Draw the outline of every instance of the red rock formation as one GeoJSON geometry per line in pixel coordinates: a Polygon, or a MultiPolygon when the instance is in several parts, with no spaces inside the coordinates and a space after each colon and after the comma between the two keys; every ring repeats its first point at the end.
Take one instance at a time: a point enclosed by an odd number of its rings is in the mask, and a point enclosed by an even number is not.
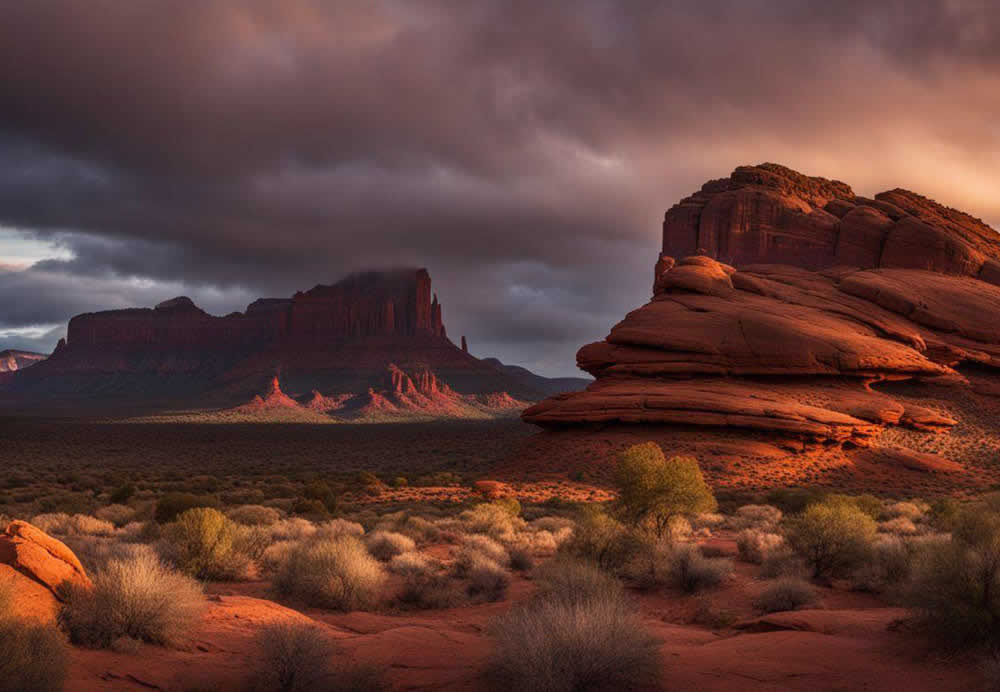
{"type": "Polygon", "coordinates": [[[62,543],[39,529],[24,521],[14,520],[7,527],[4,534],[0,535],[0,565],[5,565],[22,575],[45,587],[58,597],[58,588],[65,582],[88,588],[92,585],[82,565],[73,552],[62,543]]]}
{"type": "MultiPolygon", "coordinates": [[[[802,443],[837,448],[869,447],[874,450],[857,464],[954,474],[962,465],[911,450],[887,449],[885,430],[897,425],[926,433],[946,432],[969,415],[969,396],[991,389],[998,376],[977,370],[975,390],[961,371],[972,365],[1000,370],[1000,261],[1000,236],[979,221],[910,192],[896,190],[868,199],[858,197],[843,183],[807,177],[773,164],[738,168],[729,180],[713,181],[666,213],[663,252],[655,264],[653,300],[613,327],[606,340],[585,346],[578,353],[578,365],[598,379],[584,391],[551,398],[523,412],[524,420],[552,429],[595,425],[646,426],[696,440],[699,431],[727,430],[726,440],[742,439],[748,446],[736,456],[760,458],[759,443],[765,440],[785,449],[802,449],[802,443]],[[917,399],[875,391],[889,381],[907,381],[951,384],[933,389],[933,397],[955,402],[954,408],[924,405],[917,399]],[[707,254],[688,255],[703,247],[707,254]]],[[[702,437],[702,450],[712,458],[711,438],[702,437]]],[[[733,446],[721,454],[731,459],[733,446]]]]}
{"type": "Polygon", "coordinates": [[[18,350],[5,350],[0,352],[0,373],[12,372],[26,368],[45,360],[47,356],[43,354],[18,350]]]}

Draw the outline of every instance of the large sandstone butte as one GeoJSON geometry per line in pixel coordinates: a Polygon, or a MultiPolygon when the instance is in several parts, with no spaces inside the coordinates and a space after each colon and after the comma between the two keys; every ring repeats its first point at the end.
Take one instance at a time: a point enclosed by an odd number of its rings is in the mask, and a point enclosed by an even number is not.
{"type": "MultiPolygon", "coordinates": [[[[453,344],[446,334],[441,307],[426,269],[398,269],[358,273],[331,285],[321,285],[288,298],[258,299],[243,312],[219,317],[208,314],[184,296],[165,301],[154,308],[116,310],[78,315],[70,320],[67,337],[48,359],[6,379],[4,398],[15,405],[80,407],[106,404],[159,407],[176,405],[222,407],[267,401],[258,411],[277,409],[273,381],[278,374],[281,390],[317,411],[317,401],[342,402],[346,395],[397,395],[391,374],[394,369],[419,378],[427,372],[460,395],[497,398],[507,409],[505,395],[530,402],[580,384],[517,376],[495,362],[479,359],[453,344]]],[[[426,398],[405,397],[406,406],[423,403],[426,398]]],[[[427,379],[424,388],[434,395],[441,393],[427,379]]],[[[396,404],[390,401],[379,412],[387,413],[396,404]]]]}
{"type": "Polygon", "coordinates": [[[582,347],[577,364],[597,379],[585,391],[558,395],[524,411],[523,419],[549,430],[531,443],[517,463],[521,471],[544,472],[582,464],[602,473],[616,449],[638,440],[656,439],[669,451],[699,455],[716,485],[753,489],[800,483],[928,493],[974,490],[1000,479],[1000,288],[1000,236],[980,220],[900,188],[868,198],[858,196],[844,183],[806,176],[774,164],[738,168],[729,179],[712,181],[665,213],[662,252],[655,264],[652,301],[627,315],[603,341],[582,347]]]}

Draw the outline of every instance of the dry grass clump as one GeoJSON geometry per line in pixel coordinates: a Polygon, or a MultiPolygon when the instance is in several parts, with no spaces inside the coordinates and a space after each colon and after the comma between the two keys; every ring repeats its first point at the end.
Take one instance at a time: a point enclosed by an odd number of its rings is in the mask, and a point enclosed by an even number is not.
{"type": "Polygon", "coordinates": [[[9,611],[10,587],[6,584],[0,584],[0,692],[57,692],[63,688],[69,665],[69,654],[63,635],[55,628],[32,619],[11,617],[4,615],[9,611]]]}
{"type": "Polygon", "coordinates": [[[774,550],[767,554],[761,564],[759,576],[765,579],[773,579],[788,576],[804,576],[808,570],[802,559],[791,549],[785,547],[774,550]]]}
{"type": "Polygon", "coordinates": [[[196,623],[203,605],[201,585],[189,577],[168,568],[149,552],[141,552],[130,558],[110,560],[101,570],[93,574],[94,589],[69,586],[63,592],[64,606],[59,618],[75,643],[94,648],[107,648],[117,639],[125,637],[163,645],[175,645],[181,642],[196,623]]]}
{"type": "Polygon", "coordinates": [[[121,504],[112,504],[98,509],[93,513],[97,519],[109,522],[116,527],[121,527],[133,521],[137,513],[136,508],[121,504]]]}
{"type": "Polygon", "coordinates": [[[242,505],[237,507],[227,510],[226,514],[230,519],[238,524],[249,526],[272,526],[281,519],[281,513],[277,508],[260,505],[242,505]]]}
{"type": "Polygon", "coordinates": [[[455,607],[463,603],[466,597],[459,582],[447,575],[430,573],[424,574],[412,574],[407,577],[397,597],[397,601],[401,606],[419,609],[443,609],[455,607]]]}
{"type": "Polygon", "coordinates": [[[783,514],[780,509],[771,505],[745,505],[738,508],[734,514],[728,520],[728,524],[735,529],[746,529],[750,528],[759,530],[763,532],[773,532],[781,521],[783,514]]]}
{"type": "Polygon", "coordinates": [[[390,572],[404,576],[428,574],[435,569],[430,559],[421,553],[416,551],[410,551],[392,557],[388,564],[388,568],[390,572]]]}
{"type": "Polygon", "coordinates": [[[818,599],[815,589],[806,580],[795,577],[784,577],[768,585],[754,601],[755,608],[763,613],[769,613],[796,610],[816,603],[818,599]]]}
{"type": "Polygon", "coordinates": [[[77,535],[111,536],[116,531],[113,523],[95,517],[83,514],[68,515],[64,513],[50,513],[37,515],[30,520],[31,524],[49,534],[62,536],[77,535]]]}
{"type": "Polygon", "coordinates": [[[867,591],[875,593],[884,593],[892,591],[904,584],[911,574],[914,553],[918,545],[916,541],[912,544],[896,535],[881,535],[874,542],[866,560],[856,568],[851,577],[852,588],[861,591],[867,591]]]}
{"type": "Polygon", "coordinates": [[[346,535],[360,537],[364,535],[364,527],[359,523],[339,518],[335,518],[316,525],[316,537],[321,538],[333,538],[346,535]]]}
{"type": "Polygon", "coordinates": [[[876,533],[877,524],[870,514],[855,503],[864,497],[837,499],[822,503],[810,505],[805,511],[791,522],[786,533],[786,539],[791,547],[800,555],[811,570],[814,577],[828,577],[848,572],[862,563],[868,555],[876,533]]]}
{"type": "Polygon", "coordinates": [[[931,508],[926,503],[919,501],[902,501],[888,505],[885,509],[885,515],[889,518],[904,518],[914,522],[920,522],[931,508]]]}
{"type": "Polygon", "coordinates": [[[738,555],[743,561],[754,564],[762,564],[768,555],[784,546],[784,538],[780,535],[761,531],[757,529],[745,529],[738,534],[737,539],[738,555]]]}
{"type": "Polygon", "coordinates": [[[522,572],[526,572],[532,569],[535,563],[532,551],[520,545],[509,549],[510,560],[509,558],[509,565],[512,570],[522,572]]]}
{"type": "Polygon", "coordinates": [[[536,587],[537,598],[545,600],[569,604],[593,601],[611,601],[624,599],[624,591],[620,581],[592,563],[578,559],[563,556],[554,559],[538,567],[531,575],[536,587]]]}
{"type": "Polygon", "coordinates": [[[731,561],[727,559],[705,557],[696,546],[688,544],[675,546],[666,551],[662,567],[657,566],[656,571],[662,570],[665,583],[689,593],[717,586],[730,575],[732,568],[731,561]]]}
{"type": "Polygon", "coordinates": [[[898,517],[878,523],[878,532],[885,533],[901,536],[909,536],[917,534],[919,530],[912,520],[903,516],[898,517]]]}
{"type": "Polygon", "coordinates": [[[268,625],[261,629],[258,635],[260,654],[252,688],[258,692],[342,692],[374,692],[388,689],[379,669],[366,666],[335,666],[333,662],[337,653],[331,641],[317,626],[303,623],[279,623],[268,625]]]}
{"type": "Polygon", "coordinates": [[[511,505],[499,502],[478,504],[472,508],[461,513],[459,519],[467,532],[475,534],[483,534],[498,540],[512,540],[516,533],[524,529],[526,523],[517,516],[511,505]]]}
{"type": "Polygon", "coordinates": [[[281,540],[268,545],[264,550],[259,561],[261,568],[266,571],[272,571],[276,570],[285,562],[297,543],[296,541],[281,540]]]}
{"type": "Polygon", "coordinates": [[[300,540],[311,537],[317,533],[317,527],[311,521],[297,517],[280,519],[269,527],[270,537],[272,541],[291,541],[300,540]]]}
{"type": "Polygon", "coordinates": [[[361,541],[355,537],[343,535],[335,538],[319,538],[305,541],[294,546],[275,574],[273,586],[280,595],[298,599],[309,605],[348,611],[369,608],[378,601],[385,578],[385,574],[380,563],[370,555],[361,541]]]}
{"type": "Polygon", "coordinates": [[[571,692],[577,690],[651,689],[658,685],[660,672],[659,642],[646,632],[635,610],[621,595],[610,595],[602,585],[589,596],[564,586],[576,577],[555,577],[558,584],[550,594],[561,594],[562,597],[540,597],[515,607],[492,624],[492,632],[496,640],[496,648],[487,670],[487,680],[498,690],[518,689],[527,692],[571,692]]]}
{"type": "Polygon", "coordinates": [[[367,536],[366,542],[369,552],[377,559],[384,562],[404,553],[415,551],[416,546],[414,540],[402,534],[383,530],[377,530],[367,536]]]}
{"type": "Polygon", "coordinates": [[[466,574],[468,582],[466,588],[468,595],[478,600],[483,600],[493,602],[501,600],[505,595],[510,582],[510,578],[506,570],[493,561],[486,559],[481,559],[473,562],[468,569],[466,574]]]}

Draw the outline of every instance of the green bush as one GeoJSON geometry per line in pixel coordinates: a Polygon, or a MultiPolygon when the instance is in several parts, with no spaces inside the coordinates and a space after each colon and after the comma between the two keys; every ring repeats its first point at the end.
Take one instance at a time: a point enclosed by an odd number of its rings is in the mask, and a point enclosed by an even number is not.
{"type": "Polygon", "coordinates": [[[185,493],[168,493],[161,497],[157,503],[154,518],[158,523],[163,524],[174,521],[178,516],[189,509],[200,508],[220,508],[221,504],[217,497],[206,495],[196,495],[185,493]]]}
{"type": "Polygon", "coordinates": [[[588,508],[582,514],[571,537],[560,546],[560,551],[583,559],[591,560],[603,569],[611,571],[621,570],[631,563],[639,555],[649,549],[649,543],[644,536],[628,528],[610,516],[596,509],[588,508]]]}
{"type": "Polygon", "coordinates": [[[903,600],[930,628],[941,639],[957,645],[1000,645],[1000,513],[987,504],[981,503],[962,510],[958,516],[950,539],[928,542],[918,552],[914,561],[911,580],[904,591],[903,600]]]}
{"type": "Polygon", "coordinates": [[[811,570],[814,577],[828,577],[844,573],[861,564],[869,553],[877,528],[876,522],[870,515],[848,502],[835,501],[811,505],[800,515],[789,522],[786,533],[786,539],[791,547],[800,555],[811,570]]]}
{"type": "Polygon", "coordinates": [[[177,517],[176,521],[163,528],[163,554],[186,573],[203,580],[227,580],[239,578],[245,574],[249,561],[248,555],[239,549],[239,527],[219,511],[211,508],[198,508],[185,511],[177,517]]]}
{"type": "Polygon", "coordinates": [[[175,645],[181,642],[198,620],[204,602],[200,585],[188,576],[168,569],[151,552],[139,552],[128,558],[111,560],[93,576],[94,589],[72,585],[64,586],[61,593],[64,603],[60,619],[74,643],[95,648],[108,648],[116,640],[125,637],[163,645],[175,645]]]}
{"type": "Polygon", "coordinates": [[[673,517],[715,511],[717,503],[705,481],[697,461],[688,457],[674,457],[668,461],[657,444],[650,442],[630,447],[621,454],[615,473],[615,484],[618,495],[615,508],[625,522],[637,527],[642,526],[650,528],[657,537],[662,537],[673,517]]]}
{"type": "Polygon", "coordinates": [[[835,505],[839,504],[856,508],[873,519],[878,520],[886,509],[885,504],[881,499],[869,494],[864,494],[855,496],[839,494],[829,494],[818,504],[835,505]]]}
{"type": "Polygon", "coordinates": [[[353,536],[344,535],[333,538],[319,538],[308,540],[292,548],[285,562],[278,569],[272,584],[279,594],[298,599],[311,606],[346,610],[358,610],[370,607],[378,601],[385,578],[385,574],[380,563],[370,555],[360,540],[353,536]]]}
{"type": "Polygon", "coordinates": [[[321,480],[315,480],[306,485],[303,492],[304,498],[321,502],[328,512],[335,512],[337,508],[338,502],[336,495],[327,483],[321,480]]]}

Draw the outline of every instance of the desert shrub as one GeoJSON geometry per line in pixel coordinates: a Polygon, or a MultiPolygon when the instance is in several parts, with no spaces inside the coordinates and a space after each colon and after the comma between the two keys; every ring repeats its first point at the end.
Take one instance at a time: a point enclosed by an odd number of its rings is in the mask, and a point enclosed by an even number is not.
{"type": "Polygon", "coordinates": [[[880,533],[886,533],[898,535],[913,535],[918,532],[918,528],[911,519],[903,516],[898,517],[881,522],[879,522],[877,529],[880,533]]]}
{"type": "Polygon", "coordinates": [[[895,502],[886,507],[884,513],[890,519],[902,517],[916,523],[923,518],[927,510],[927,505],[913,501],[907,502],[895,502]]]}
{"type": "Polygon", "coordinates": [[[513,537],[516,532],[524,527],[525,522],[512,513],[509,508],[497,502],[491,502],[477,505],[461,513],[459,518],[463,524],[466,531],[476,534],[484,534],[494,539],[507,540],[513,537]]]}
{"type": "Polygon", "coordinates": [[[789,524],[786,537],[790,545],[804,560],[814,577],[827,577],[850,570],[862,562],[867,555],[876,531],[875,519],[849,502],[836,501],[811,505],[789,524]]]}
{"type": "Polygon", "coordinates": [[[595,599],[573,603],[535,599],[515,607],[492,623],[492,633],[496,642],[495,652],[488,666],[486,679],[498,690],[518,689],[527,692],[571,692],[575,690],[604,690],[647,689],[658,686],[660,670],[659,642],[645,630],[640,618],[623,599],[599,600],[595,599]]]}
{"type": "Polygon", "coordinates": [[[196,623],[203,605],[201,586],[189,577],[166,567],[149,551],[138,553],[131,558],[110,560],[103,568],[93,574],[93,590],[69,584],[62,589],[64,606],[60,614],[60,620],[75,643],[96,648],[108,648],[117,638],[126,637],[163,645],[177,645],[196,623]]]}
{"type": "Polygon", "coordinates": [[[314,480],[306,485],[302,492],[305,499],[320,502],[327,512],[336,512],[338,501],[335,493],[325,481],[319,480],[314,480]]]}
{"type": "Polygon", "coordinates": [[[807,573],[807,569],[802,559],[793,551],[786,546],[772,551],[767,554],[761,564],[759,576],[765,579],[773,579],[786,576],[803,576],[807,573]]]}
{"type": "Polygon", "coordinates": [[[239,524],[249,526],[271,526],[281,519],[281,513],[276,508],[259,505],[244,505],[228,510],[226,514],[233,521],[239,524]]]}
{"type": "Polygon", "coordinates": [[[534,569],[532,577],[537,589],[537,598],[547,601],[572,605],[589,601],[612,601],[621,600],[624,596],[624,590],[619,580],[590,562],[568,557],[558,557],[534,569]]]}
{"type": "Polygon", "coordinates": [[[780,534],[768,533],[755,529],[744,529],[737,537],[737,546],[740,559],[753,564],[762,564],[767,556],[784,545],[784,539],[780,534]]]}
{"type": "Polygon", "coordinates": [[[510,582],[509,576],[506,570],[494,562],[486,559],[481,559],[473,562],[467,570],[467,593],[474,598],[493,602],[501,600],[505,595],[510,582]]]}
{"type": "Polygon", "coordinates": [[[885,509],[884,502],[879,498],[869,494],[855,495],[834,494],[826,495],[820,502],[814,503],[830,506],[835,506],[842,505],[854,508],[864,513],[874,520],[878,520],[882,515],[885,509]]]}
{"type": "Polygon", "coordinates": [[[913,551],[903,539],[895,535],[888,536],[882,535],[875,540],[865,561],[856,568],[851,576],[852,589],[880,593],[891,591],[905,583],[910,576],[913,558],[913,551]]]}
{"type": "Polygon", "coordinates": [[[335,518],[316,525],[316,537],[321,538],[332,538],[344,535],[360,537],[365,533],[364,527],[360,523],[339,518],[335,518]]]}
{"type": "Polygon", "coordinates": [[[766,497],[767,503],[777,507],[785,514],[796,514],[802,512],[810,505],[821,501],[823,495],[818,491],[813,489],[793,488],[780,488],[769,492],[766,497]]]}
{"type": "Polygon", "coordinates": [[[984,503],[962,510],[957,518],[950,539],[925,543],[915,557],[911,579],[902,598],[941,639],[959,645],[1000,644],[1000,513],[984,503]]]}
{"type": "Polygon", "coordinates": [[[329,511],[324,503],[319,500],[299,497],[294,500],[289,509],[289,513],[310,518],[317,521],[321,521],[329,517],[329,511]]]}
{"type": "Polygon", "coordinates": [[[135,493],[136,489],[134,485],[130,483],[126,483],[119,486],[110,493],[109,500],[112,504],[124,504],[128,502],[135,493]]]}
{"type": "Polygon", "coordinates": [[[510,558],[507,549],[501,544],[485,535],[470,535],[462,538],[456,558],[458,564],[466,563],[473,559],[481,557],[500,565],[508,565],[510,558]]]}
{"type": "Polygon", "coordinates": [[[306,623],[279,623],[264,626],[257,635],[260,654],[252,688],[259,692],[327,692],[339,691],[358,692],[374,692],[387,689],[380,670],[372,667],[350,666],[335,667],[333,663],[337,652],[329,639],[317,626],[306,623]]]}
{"type": "Polygon", "coordinates": [[[459,583],[445,575],[433,574],[410,574],[406,578],[397,598],[397,602],[402,606],[421,609],[442,609],[456,607],[465,601],[465,594],[462,590],[459,583]]]}
{"type": "Polygon", "coordinates": [[[294,546],[290,551],[286,560],[278,569],[272,584],[279,594],[298,599],[312,606],[346,610],[355,610],[367,608],[377,602],[385,576],[382,565],[370,555],[360,540],[352,536],[341,536],[333,538],[320,538],[308,540],[294,546]]]}
{"type": "Polygon", "coordinates": [[[575,526],[575,522],[571,519],[563,517],[549,516],[538,518],[531,522],[531,528],[537,531],[548,531],[555,534],[565,529],[572,530],[575,526]]]}
{"type": "Polygon", "coordinates": [[[109,522],[116,527],[120,527],[125,525],[132,521],[136,514],[136,509],[122,504],[112,504],[95,511],[94,515],[97,519],[109,522]]]}
{"type": "Polygon", "coordinates": [[[378,530],[367,536],[366,542],[369,552],[377,559],[383,562],[401,554],[415,550],[415,542],[409,537],[399,533],[378,530]]]}
{"type": "Polygon", "coordinates": [[[399,532],[410,537],[419,543],[426,543],[440,540],[441,536],[441,531],[432,521],[420,516],[408,516],[405,521],[400,524],[397,529],[399,532]]]}
{"type": "MultiPolygon", "coordinates": [[[[0,692],[57,692],[62,689],[67,675],[69,663],[69,653],[62,634],[54,627],[33,619],[9,617],[4,615],[8,608],[3,602],[4,597],[0,595],[0,692]]],[[[1,591],[5,585],[0,585],[1,591]]]]}
{"type": "Polygon", "coordinates": [[[292,550],[296,545],[297,541],[280,540],[268,545],[263,552],[259,561],[260,566],[266,571],[273,571],[277,569],[286,561],[292,550]]]}
{"type": "Polygon", "coordinates": [[[716,586],[729,576],[732,570],[730,560],[705,557],[697,547],[692,545],[679,545],[671,548],[665,553],[663,566],[656,569],[657,574],[662,568],[663,578],[666,583],[689,593],[716,586]]]}
{"type": "Polygon", "coordinates": [[[164,527],[162,553],[182,571],[200,579],[226,580],[238,578],[246,573],[249,556],[238,548],[238,527],[219,511],[211,508],[197,508],[185,511],[177,517],[176,521],[164,527]]]}
{"type": "Polygon", "coordinates": [[[174,521],[179,515],[188,510],[198,508],[219,508],[221,504],[217,497],[209,495],[197,495],[186,493],[168,493],[161,497],[157,503],[154,515],[155,521],[161,524],[165,524],[174,521]]]}
{"type": "Polygon", "coordinates": [[[433,567],[430,560],[422,554],[416,551],[410,551],[395,556],[390,559],[388,565],[389,571],[395,574],[405,575],[413,575],[426,574],[432,571],[433,567]]]}
{"type": "Polygon", "coordinates": [[[48,513],[34,516],[29,522],[47,533],[55,535],[83,535],[108,536],[114,533],[115,527],[109,522],[84,514],[69,515],[62,513],[48,513]]]}
{"type": "Polygon", "coordinates": [[[935,528],[942,531],[951,531],[957,521],[962,509],[961,503],[953,498],[941,498],[932,503],[928,512],[930,521],[935,528]]]}
{"type": "Polygon", "coordinates": [[[773,532],[783,517],[783,513],[779,508],[769,505],[745,505],[738,508],[730,521],[734,528],[741,529],[752,528],[767,532],[773,532]]]}
{"type": "Polygon", "coordinates": [[[295,540],[299,540],[310,537],[316,534],[317,530],[316,525],[306,519],[295,517],[282,519],[273,524],[269,528],[270,537],[274,541],[295,540]]]}
{"type": "Polygon", "coordinates": [[[770,613],[795,610],[815,603],[818,599],[815,589],[806,581],[800,578],[792,577],[785,577],[775,581],[769,585],[759,594],[754,603],[756,609],[764,613],[770,613]]]}
{"type": "Polygon", "coordinates": [[[703,531],[708,530],[709,532],[714,528],[721,527],[726,521],[726,517],[722,514],[715,512],[702,512],[691,517],[689,521],[692,527],[696,531],[703,531]]]}
{"type": "Polygon", "coordinates": [[[579,520],[571,538],[560,546],[560,550],[568,554],[595,562],[602,569],[614,571],[622,569],[634,561],[636,557],[648,548],[648,542],[644,536],[630,529],[603,512],[590,509],[584,512],[579,520]]]}
{"type": "Polygon", "coordinates": [[[718,505],[706,483],[696,460],[688,457],[674,457],[668,461],[657,444],[650,442],[630,447],[622,453],[615,471],[615,483],[618,494],[616,509],[623,520],[631,526],[648,526],[658,537],[662,537],[667,530],[673,517],[680,515],[714,511],[718,505]]]}
{"type": "Polygon", "coordinates": [[[521,546],[517,546],[509,550],[509,564],[510,568],[516,571],[525,572],[531,569],[534,565],[534,561],[531,550],[521,546]]]}

